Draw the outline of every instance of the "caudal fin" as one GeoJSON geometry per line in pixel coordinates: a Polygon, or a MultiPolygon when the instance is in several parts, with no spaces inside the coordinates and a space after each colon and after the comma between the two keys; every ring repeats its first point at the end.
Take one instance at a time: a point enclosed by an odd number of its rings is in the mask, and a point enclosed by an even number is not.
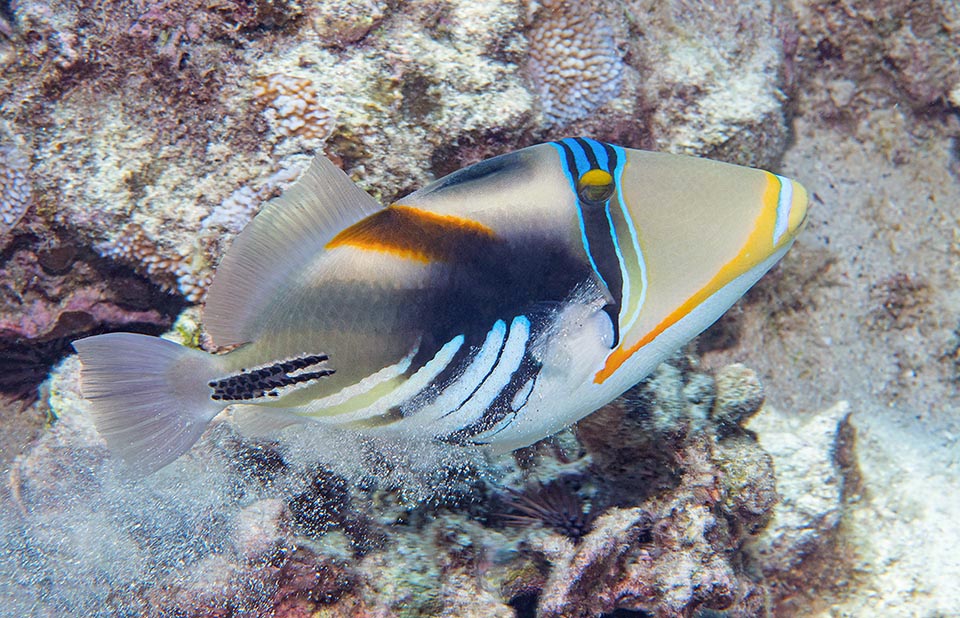
{"type": "Polygon", "coordinates": [[[155,337],[129,333],[111,333],[73,341],[82,363],[81,377],[83,396],[91,402],[94,423],[113,453],[121,459],[134,475],[147,475],[174,461],[194,444],[210,422],[226,405],[211,398],[211,390],[207,383],[222,373],[219,357],[155,337]]]}

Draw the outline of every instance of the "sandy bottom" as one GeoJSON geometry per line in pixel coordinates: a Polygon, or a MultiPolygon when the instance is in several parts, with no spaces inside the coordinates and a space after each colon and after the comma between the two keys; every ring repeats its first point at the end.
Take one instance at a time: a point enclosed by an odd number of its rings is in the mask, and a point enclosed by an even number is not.
{"type": "Polygon", "coordinates": [[[846,501],[839,544],[851,568],[833,583],[808,615],[843,616],[915,616],[954,615],[960,605],[960,537],[960,427],[958,329],[960,322],[960,186],[952,142],[935,126],[908,126],[897,110],[879,110],[853,129],[833,128],[822,119],[802,117],[796,123],[796,141],[784,159],[783,172],[801,181],[813,196],[809,225],[794,251],[702,343],[735,336],[734,346],[707,353],[706,364],[715,367],[737,360],[759,369],[772,404],[803,415],[845,399],[852,404],[861,487],[846,501]]]}

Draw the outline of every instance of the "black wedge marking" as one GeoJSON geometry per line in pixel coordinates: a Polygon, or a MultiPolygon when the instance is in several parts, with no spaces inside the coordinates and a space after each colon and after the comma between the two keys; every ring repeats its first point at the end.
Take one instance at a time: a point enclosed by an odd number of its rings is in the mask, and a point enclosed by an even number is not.
{"type": "Polygon", "coordinates": [[[492,429],[509,417],[504,426],[499,429],[498,433],[511,424],[529,401],[530,395],[535,387],[542,365],[536,361],[529,355],[525,355],[520,369],[514,373],[506,387],[500,392],[482,417],[473,423],[451,433],[434,438],[439,441],[459,445],[475,444],[480,446],[488,442],[472,439],[492,429]],[[533,382],[531,389],[515,409],[511,405],[513,399],[529,379],[533,382]]]}
{"type": "Polygon", "coordinates": [[[279,362],[263,367],[251,370],[241,369],[240,373],[216,380],[211,381],[207,384],[214,390],[210,398],[217,401],[233,402],[250,400],[265,397],[278,397],[280,388],[309,382],[334,374],[334,369],[318,369],[311,371],[304,371],[328,360],[327,355],[310,355],[279,362]]]}

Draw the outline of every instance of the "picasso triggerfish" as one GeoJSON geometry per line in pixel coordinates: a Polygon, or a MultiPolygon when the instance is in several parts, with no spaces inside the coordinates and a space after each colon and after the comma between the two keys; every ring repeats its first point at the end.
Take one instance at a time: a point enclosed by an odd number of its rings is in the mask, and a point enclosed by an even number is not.
{"type": "Polygon", "coordinates": [[[494,157],[446,176],[384,208],[329,161],[319,156],[295,185],[267,205],[241,233],[220,263],[206,301],[202,323],[215,344],[232,350],[215,355],[142,334],[112,333],[78,340],[83,394],[90,402],[95,425],[113,451],[136,473],[149,474],[185,453],[219,412],[234,404],[234,415],[255,415],[263,426],[279,428],[295,423],[329,423],[373,434],[426,438],[458,444],[483,444],[502,452],[528,445],[586,416],[637,383],[668,356],[715,321],[787,251],[806,220],[807,195],[798,183],[773,173],[697,158],[635,150],[573,137],[494,157]]]}

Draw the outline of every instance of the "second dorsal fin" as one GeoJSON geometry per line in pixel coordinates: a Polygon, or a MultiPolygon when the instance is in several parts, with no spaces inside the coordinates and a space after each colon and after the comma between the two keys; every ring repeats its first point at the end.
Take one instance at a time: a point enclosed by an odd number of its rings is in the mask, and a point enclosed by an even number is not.
{"type": "Polygon", "coordinates": [[[323,156],[318,156],[295,184],[281,195],[267,203],[236,239],[220,263],[207,297],[203,320],[204,325],[217,346],[244,343],[256,339],[257,317],[283,283],[295,274],[294,269],[305,267],[338,232],[381,209],[381,205],[353,183],[345,173],[323,156]]]}

